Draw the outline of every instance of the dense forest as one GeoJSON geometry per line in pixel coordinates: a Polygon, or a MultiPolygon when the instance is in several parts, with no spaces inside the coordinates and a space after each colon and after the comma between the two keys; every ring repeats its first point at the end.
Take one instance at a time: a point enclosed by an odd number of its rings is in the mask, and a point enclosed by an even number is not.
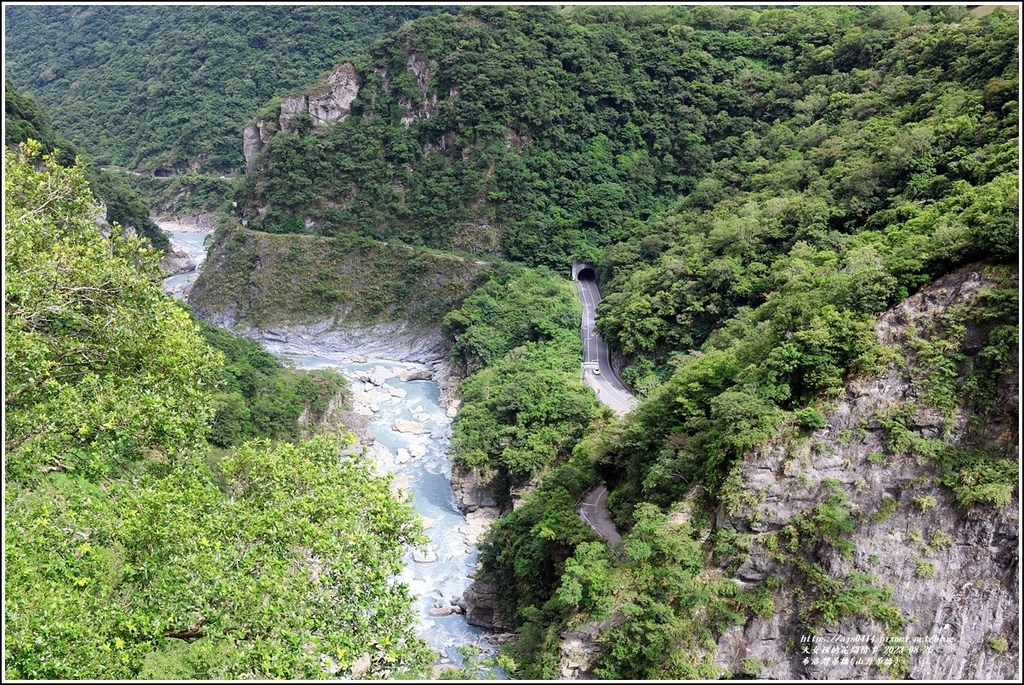
{"type": "MultiPolygon", "coordinates": [[[[959,5],[738,8],[707,6],[477,6],[418,18],[357,51],[318,55],[317,75],[347,59],[359,85],[346,117],[326,126],[294,107],[298,76],[260,93],[259,107],[241,108],[230,144],[199,127],[172,163],[205,155],[212,168],[239,167],[244,125],[268,134],[247,176],[227,186],[235,210],[215,234],[220,266],[196,285],[204,305],[260,301],[241,313],[243,323],[330,318],[367,307],[366,320],[427,310],[442,330],[453,366],[464,375],[451,444],[454,467],[490,483],[503,514],[482,544],[479,583],[493,587],[517,678],[566,678],[566,664],[601,678],[827,677],[800,658],[798,636],[849,630],[894,641],[932,628],[925,604],[902,593],[909,584],[935,596],[976,583],[1007,606],[1006,622],[960,633],[957,650],[976,670],[964,675],[899,656],[857,670],[858,677],[1012,677],[1018,612],[1013,581],[1019,534],[1019,18],[1003,8],[976,17],[959,5]],[[568,273],[573,260],[594,264],[603,297],[596,323],[640,405],[622,419],[602,407],[580,379],[579,309],[568,273]],[[575,513],[581,497],[602,481],[623,542],[607,546],[575,513]],[[457,293],[444,283],[439,256],[467,272],[457,293]],[[772,650],[746,653],[743,630],[757,627],[772,650]],[[586,660],[567,652],[567,642],[597,634],[586,660]],[[975,566],[954,567],[957,550],[976,551],[975,566]],[[441,282],[442,301],[416,284],[441,282]],[[369,279],[373,301],[353,302],[369,279]],[[367,263],[367,274],[353,273],[351,254],[367,263]]],[[[103,479],[142,473],[148,486],[95,520],[111,593],[133,589],[110,576],[140,572],[119,520],[169,498],[178,462],[138,455],[203,449],[181,444],[183,420],[226,449],[252,437],[294,438],[283,415],[341,389],[335,378],[273,376],[261,351],[167,310],[191,349],[192,381],[172,384],[141,362],[170,350],[129,336],[129,365],[155,386],[153,403],[176,407],[176,427],[113,428],[101,422],[123,397],[98,401],[79,430],[76,399],[62,389],[63,333],[78,325],[62,319],[37,339],[32,307],[8,306],[8,354],[27,360],[14,379],[56,418],[45,429],[8,405],[8,514],[17,514],[17,579],[61,554],[92,561],[42,534],[56,491],[63,521],[103,499],[129,497],[103,479]],[[219,370],[202,335],[229,360],[219,370]],[[83,467],[53,461],[55,453],[82,459],[83,467]],[[43,372],[59,374],[52,386],[35,382],[43,372]]],[[[181,618],[153,620],[124,669],[91,673],[180,673],[286,676],[313,672],[310,653],[272,669],[252,626],[275,610],[246,604],[248,595],[208,620],[216,640],[172,641],[197,627],[181,618]]],[[[222,459],[191,460],[185,497],[206,503],[183,525],[194,540],[222,517],[223,492],[245,492],[229,549],[242,549],[263,497],[292,496],[255,473],[287,466],[321,487],[327,442],[296,446],[249,442],[222,459]]],[[[386,510],[361,541],[391,569],[394,547],[415,538],[399,504],[384,501],[385,488],[364,496],[386,510]]],[[[376,584],[370,593],[389,619],[383,639],[404,645],[378,667],[414,669],[425,657],[402,621],[401,598],[376,584]]],[[[66,592],[45,605],[75,632],[74,611],[89,611],[78,567],[53,581],[66,592]]],[[[315,616],[299,615],[268,636],[271,646],[327,639],[315,616]]],[[[27,150],[7,161],[25,181],[26,208],[38,174],[57,174],[79,189],[81,168],[33,167],[27,150]]],[[[125,622],[154,610],[121,596],[105,639],[125,641],[125,622]]],[[[20,650],[33,649],[22,604],[7,610],[20,650]]],[[[163,141],[129,164],[169,163],[163,141]]],[[[343,542],[312,537],[296,541],[340,555],[343,542]]],[[[99,251],[82,219],[74,240],[99,251]]],[[[347,505],[329,525],[353,525],[347,505]]],[[[68,214],[90,211],[81,191],[68,214]]],[[[230,559],[199,549],[203,565],[230,559]]],[[[347,642],[334,659],[358,657],[347,642]]],[[[346,565],[346,582],[368,571],[346,565]]],[[[318,504],[346,496],[330,489],[318,504]]]]}
{"type": "Polygon", "coordinates": [[[421,527],[406,499],[396,497],[343,428],[315,429],[330,402],[346,399],[345,381],[337,372],[289,370],[255,343],[194,319],[189,309],[161,292],[157,245],[168,241],[151,222],[145,205],[120,176],[87,166],[75,147],[52,132],[46,113],[30,98],[8,87],[6,94],[5,215],[5,677],[18,679],[261,678],[305,678],[360,669],[380,674],[424,674],[432,654],[413,633],[409,594],[393,580],[408,546],[420,540],[421,527]],[[300,443],[299,416],[305,413],[317,437],[300,443]],[[363,596],[345,609],[336,598],[363,596]],[[138,235],[121,230],[121,223],[142,228],[138,235]]]}
{"type": "MultiPolygon", "coordinates": [[[[998,268],[1019,259],[1018,21],[1000,10],[977,20],[958,7],[832,6],[756,10],[709,7],[479,7],[411,22],[353,62],[361,86],[345,121],[321,128],[300,116],[286,123],[276,104],[261,115],[273,135],[234,198],[253,229],[280,233],[356,234],[565,270],[573,259],[595,262],[603,291],[598,328],[622,357],[622,376],[645,401],[624,423],[611,422],[572,394],[579,356],[556,351],[577,325],[532,277],[496,277],[445,319],[455,355],[479,370],[461,386],[465,402],[453,439],[455,463],[497,476],[504,493],[540,481],[536,495],[498,524],[484,552],[486,570],[522,638],[513,650],[528,677],[555,677],[561,632],[588,619],[619,621],[596,673],[612,677],[708,677],[720,673],[710,660],[717,635],[746,617],[771,614],[771,586],[739,592],[732,581],[709,581],[700,571],[735,549],[726,530],[702,547],[694,530],[745,492],[734,471],[739,459],[786,427],[798,437],[820,429],[847,379],[878,373],[892,357],[872,332],[876,316],[933,281],[977,260],[988,260],[995,285],[972,310],[916,338],[929,381],[921,405],[968,408],[979,427],[1013,406],[994,409],[996,387],[1017,375],[1018,318],[1015,272],[998,268]],[[610,555],[577,520],[572,508],[601,474],[612,487],[610,505],[627,537],[625,557],[610,555]],[[694,525],[671,524],[667,510],[699,491],[694,525]],[[965,379],[964,329],[983,350],[965,379]]],[[[935,465],[938,480],[955,490],[958,506],[1005,506],[1018,481],[1015,431],[993,444],[978,428],[908,448],[935,465]]],[[[818,594],[807,628],[846,616],[870,615],[894,632],[907,624],[870,572],[829,581],[805,563],[801,576],[818,594]]],[[[845,493],[823,486],[806,535],[823,534],[839,546],[857,527],[845,493]]],[[[905,416],[884,419],[896,455],[907,451],[905,416]]]]}
{"type": "Polygon", "coordinates": [[[362,53],[377,39],[415,17],[447,10],[428,6],[226,6],[222,7],[135,5],[128,7],[99,6],[15,5],[5,7],[5,74],[19,90],[33,93],[50,112],[62,134],[91,153],[98,165],[114,165],[151,172],[158,166],[223,173],[242,167],[241,128],[267,101],[296,87],[308,87],[339,60],[362,53]]]}
{"type": "MultiPolygon", "coordinates": [[[[86,168],[87,179],[94,195],[106,207],[106,220],[110,223],[132,228],[148,240],[157,250],[168,250],[170,246],[167,236],[158,228],[151,218],[148,206],[120,174],[105,171],[89,163],[86,168]]],[[[5,146],[11,146],[32,139],[41,143],[43,152],[50,154],[56,153],[59,161],[66,166],[72,165],[81,152],[74,144],[53,132],[48,114],[31,95],[17,92],[10,81],[5,80],[5,146]]]]}

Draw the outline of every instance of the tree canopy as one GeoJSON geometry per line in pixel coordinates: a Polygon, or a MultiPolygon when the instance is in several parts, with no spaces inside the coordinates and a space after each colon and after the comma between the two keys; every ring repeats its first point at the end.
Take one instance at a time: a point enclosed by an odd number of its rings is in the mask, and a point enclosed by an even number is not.
{"type": "Polygon", "coordinates": [[[144,240],[100,232],[98,206],[89,191],[82,166],[64,167],[32,139],[5,154],[5,677],[17,679],[322,678],[359,669],[381,676],[422,673],[432,654],[416,635],[406,586],[394,582],[407,546],[419,542],[421,528],[407,499],[396,497],[347,433],[325,434],[303,444],[256,442],[243,444],[210,468],[206,441],[224,356],[210,347],[186,309],[162,293],[155,253],[144,240]]]}
{"type": "Polygon", "coordinates": [[[342,58],[360,54],[376,40],[409,19],[445,10],[435,6],[323,6],[311,5],[212,6],[136,5],[96,6],[5,6],[5,71],[19,90],[33,92],[53,114],[57,130],[94,155],[97,163],[143,169],[150,173],[158,166],[224,172],[242,167],[242,128],[268,100],[296,87],[308,87],[342,58]]]}

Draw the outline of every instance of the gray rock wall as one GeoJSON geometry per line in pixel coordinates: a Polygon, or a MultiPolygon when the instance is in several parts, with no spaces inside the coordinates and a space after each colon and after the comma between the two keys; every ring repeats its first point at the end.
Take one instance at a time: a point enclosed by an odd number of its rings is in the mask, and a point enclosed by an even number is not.
{"type": "Polygon", "coordinates": [[[255,170],[258,156],[275,132],[289,130],[292,121],[299,113],[308,113],[315,127],[323,127],[345,120],[351,112],[351,105],[359,93],[359,76],[352,64],[344,63],[331,72],[324,83],[301,95],[287,97],[282,100],[276,120],[260,120],[246,127],[243,133],[243,152],[247,174],[255,170]]]}
{"type": "Polygon", "coordinates": [[[261,343],[267,349],[276,354],[299,355],[325,353],[352,357],[358,355],[371,358],[428,363],[444,356],[448,351],[439,327],[431,332],[414,328],[403,320],[373,325],[338,325],[327,321],[310,324],[277,325],[267,328],[244,325],[235,328],[237,323],[229,307],[209,316],[203,316],[204,320],[261,343]]]}
{"type": "MultiPolygon", "coordinates": [[[[826,417],[828,423],[802,444],[781,434],[767,446],[748,455],[738,467],[744,489],[739,507],[719,512],[717,526],[750,537],[750,554],[731,574],[736,583],[748,588],[774,576],[783,581],[775,593],[776,615],[754,619],[723,634],[715,663],[733,673],[742,673],[745,660],[756,659],[765,667],[759,677],[774,679],[839,679],[879,677],[880,670],[867,663],[842,664],[843,650],[858,644],[862,657],[903,658],[906,676],[915,679],[1019,679],[1019,490],[1007,506],[958,507],[950,490],[937,482],[933,460],[909,453],[895,455],[887,448],[888,432],[878,421],[887,409],[916,405],[912,431],[922,438],[934,438],[946,431],[941,413],[924,406],[905,370],[914,363],[905,341],[909,324],[971,299],[985,283],[981,269],[968,269],[941,279],[883,315],[875,328],[880,341],[902,348],[905,357],[874,377],[854,380],[826,417]],[[789,564],[781,563],[765,544],[795,517],[823,500],[836,483],[845,491],[858,524],[850,537],[855,551],[844,557],[831,545],[821,544],[811,560],[847,587],[852,573],[872,574],[876,586],[892,591],[891,601],[907,621],[899,636],[885,637],[886,625],[866,615],[848,616],[824,626],[819,637],[839,653],[801,652],[806,633],[800,626],[800,577],[789,564]]],[[[959,411],[950,432],[954,443],[967,435],[968,412],[959,411]]],[[[1000,391],[1004,401],[1020,403],[1016,379],[1007,379],[1000,391]]],[[[985,437],[994,440],[1005,438],[1005,427],[993,424],[985,437]]]]}

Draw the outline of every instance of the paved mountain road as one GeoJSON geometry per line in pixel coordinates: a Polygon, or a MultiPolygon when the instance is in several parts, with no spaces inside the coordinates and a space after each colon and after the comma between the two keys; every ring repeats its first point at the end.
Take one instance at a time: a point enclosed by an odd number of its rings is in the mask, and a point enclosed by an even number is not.
{"type": "Polygon", "coordinates": [[[619,542],[621,537],[610,517],[610,513],[607,508],[608,488],[603,482],[585,495],[578,508],[577,512],[583,522],[587,524],[609,545],[613,546],[619,542]]]}
{"type": "Polygon", "coordinates": [[[600,337],[595,327],[596,308],[601,298],[597,285],[593,280],[579,279],[577,283],[583,308],[581,335],[583,341],[585,382],[591,387],[595,389],[598,399],[621,415],[629,411],[636,406],[636,400],[618,378],[611,366],[609,350],[607,345],[600,337]],[[599,373],[593,373],[596,368],[599,373]]]}
{"type": "MultiPolygon", "coordinates": [[[[608,346],[600,337],[595,327],[596,309],[601,297],[595,281],[588,279],[578,279],[577,284],[583,308],[581,329],[584,357],[583,370],[585,382],[594,389],[599,400],[622,416],[636,406],[636,400],[618,378],[611,366],[608,346]]],[[[621,539],[607,508],[608,490],[606,483],[602,482],[586,494],[577,506],[576,511],[582,521],[588,525],[609,545],[615,546],[621,539]]]]}

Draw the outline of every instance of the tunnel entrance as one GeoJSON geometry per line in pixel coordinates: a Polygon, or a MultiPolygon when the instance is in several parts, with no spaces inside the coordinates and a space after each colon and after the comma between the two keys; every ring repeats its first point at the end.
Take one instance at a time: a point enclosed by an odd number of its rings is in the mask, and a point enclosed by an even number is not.
{"type": "Polygon", "coordinates": [[[576,280],[588,280],[592,281],[596,280],[596,271],[594,267],[586,263],[578,262],[574,262],[572,271],[573,279],[576,280]]]}

